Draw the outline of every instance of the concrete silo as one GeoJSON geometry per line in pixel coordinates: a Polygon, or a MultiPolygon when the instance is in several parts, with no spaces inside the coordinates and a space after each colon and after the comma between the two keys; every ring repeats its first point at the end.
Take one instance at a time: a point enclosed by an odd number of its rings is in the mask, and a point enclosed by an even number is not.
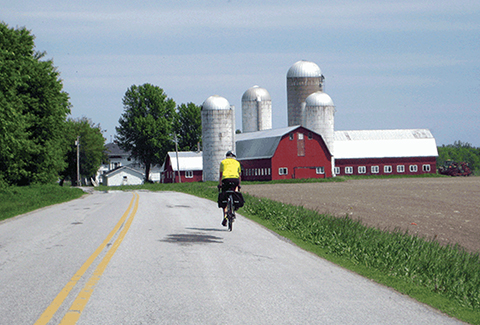
{"type": "Polygon", "coordinates": [[[288,113],[288,126],[303,125],[304,123],[304,110],[306,98],[312,93],[323,90],[323,82],[324,78],[318,65],[312,62],[303,60],[295,63],[287,72],[287,91],[288,113]]]}
{"type": "Polygon", "coordinates": [[[220,163],[225,157],[226,152],[230,150],[235,152],[235,139],[234,135],[235,123],[235,114],[234,109],[225,98],[215,95],[206,99],[202,105],[201,112],[202,123],[203,161],[203,181],[218,181],[219,173],[219,167],[220,163]]]}
{"type": "Polygon", "coordinates": [[[252,132],[270,129],[272,128],[272,106],[271,97],[267,90],[258,86],[251,87],[242,95],[242,126],[243,132],[252,132]]]}
{"type": "Polygon", "coordinates": [[[330,96],[322,91],[318,91],[306,97],[305,104],[305,127],[321,135],[330,151],[333,155],[334,135],[334,122],[335,106],[330,96]]]}

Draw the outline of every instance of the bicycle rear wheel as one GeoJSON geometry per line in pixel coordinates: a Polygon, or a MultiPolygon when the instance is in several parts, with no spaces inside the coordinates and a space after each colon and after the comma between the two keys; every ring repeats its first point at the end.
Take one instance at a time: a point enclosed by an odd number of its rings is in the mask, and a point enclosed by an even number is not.
{"type": "Polygon", "coordinates": [[[227,205],[227,212],[228,226],[228,230],[231,231],[232,231],[233,227],[233,222],[235,218],[234,207],[233,198],[231,194],[228,198],[227,205]]]}

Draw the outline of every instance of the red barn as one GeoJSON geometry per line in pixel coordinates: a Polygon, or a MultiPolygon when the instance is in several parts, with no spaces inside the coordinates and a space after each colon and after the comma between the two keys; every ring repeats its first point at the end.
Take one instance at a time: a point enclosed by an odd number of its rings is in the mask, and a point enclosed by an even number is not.
{"type": "Polygon", "coordinates": [[[438,155],[436,143],[434,138],[430,131],[426,129],[404,129],[400,130],[369,130],[347,131],[335,131],[334,149],[335,157],[335,174],[340,176],[349,175],[391,175],[398,174],[415,175],[427,173],[436,173],[436,158],[438,155]]]}
{"type": "Polygon", "coordinates": [[[293,126],[288,128],[266,130],[254,132],[250,132],[236,135],[236,146],[237,160],[242,164],[242,180],[250,181],[257,180],[265,181],[283,179],[321,178],[332,177],[332,156],[325,143],[320,135],[302,126],[293,126]]]}
{"type": "Polygon", "coordinates": [[[177,171],[180,171],[180,180],[182,183],[187,182],[197,182],[202,181],[203,165],[202,156],[202,152],[178,152],[178,165],[177,162],[177,152],[168,152],[162,170],[161,182],[166,183],[178,183],[179,181],[177,171]]]}

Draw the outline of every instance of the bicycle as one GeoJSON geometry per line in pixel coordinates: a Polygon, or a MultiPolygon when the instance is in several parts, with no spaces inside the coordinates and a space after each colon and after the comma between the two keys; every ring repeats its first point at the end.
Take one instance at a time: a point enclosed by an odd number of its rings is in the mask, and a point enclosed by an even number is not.
{"type": "MultiPolygon", "coordinates": [[[[224,192],[224,196],[222,198],[222,206],[219,201],[219,207],[224,206],[226,207],[226,209],[224,217],[226,217],[228,225],[228,230],[232,232],[233,224],[234,220],[235,222],[236,217],[235,212],[237,208],[243,206],[243,198],[239,191],[235,191],[236,184],[232,183],[225,184],[228,189],[224,192]]],[[[218,188],[220,193],[222,187],[220,185],[218,188]]],[[[237,189],[240,190],[241,186],[238,186],[237,189]]],[[[219,195],[220,196],[221,192],[219,195]]]]}

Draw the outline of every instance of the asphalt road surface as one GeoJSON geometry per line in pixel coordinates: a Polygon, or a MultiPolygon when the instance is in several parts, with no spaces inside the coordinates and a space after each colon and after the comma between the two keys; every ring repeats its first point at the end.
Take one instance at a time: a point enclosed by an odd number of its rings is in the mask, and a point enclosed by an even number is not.
{"type": "Polygon", "coordinates": [[[247,219],[238,216],[232,233],[221,226],[221,212],[214,202],[182,194],[170,192],[155,193],[139,191],[134,193],[128,192],[95,193],[73,201],[43,209],[0,223],[0,324],[253,324],[457,324],[461,323],[409,298],[334,265],[303,250],[247,219]]]}

